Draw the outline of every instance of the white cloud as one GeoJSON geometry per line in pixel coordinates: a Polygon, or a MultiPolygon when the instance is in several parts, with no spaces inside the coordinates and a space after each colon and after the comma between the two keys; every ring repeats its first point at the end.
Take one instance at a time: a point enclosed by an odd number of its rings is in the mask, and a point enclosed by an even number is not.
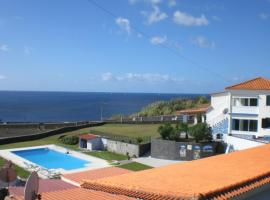
{"type": "Polygon", "coordinates": [[[135,73],[128,73],[124,75],[120,76],[116,76],[109,72],[102,74],[102,80],[105,81],[131,81],[150,82],[178,82],[182,81],[182,79],[178,79],[171,77],[168,75],[164,75],[157,73],[145,73],[141,74],[135,73]]]}
{"type": "Polygon", "coordinates": [[[167,18],[168,16],[165,12],[161,12],[158,6],[153,6],[153,10],[150,12],[143,11],[142,13],[146,18],[146,24],[150,25],[157,22],[161,21],[167,18]]]}
{"type": "Polygon", "coordinates": [[[171,7],[172,7],[176,6],[177,2],[176,4],[176,0],[169,0],[168,2],[168,6],[171,7]]]}
{"type": "Polygon", "coordinates": [[[31,53],[33,49],[32,48],[28,46],[24,46],[23,52],[27,55],[31,54],[31,53]]]}
{"type": "Polygon", "coordinates": [[[265,20],[269,18],[269,14],[265,13],[260,13],[259,16],[262,20],[265,20]]]}
{"type": "Polygon", "coordinates": [[[6,79],[7,78],[3,75],[0,75],[0,80],[6,79]]]}
{"type": "Polygon", "coordinates": [[[165,36],[154,36],[156,37],[152,37],[150,40],[151,43],[155,45],[157,45],[165,43],[167,41],[167,37],[165,36]]]}
{"type": "Polygon", "coordinates": [[[127,18],[117,17],[115,21],[118,26],[123,30],[127,32],[129,35],[131,32],[130,22],[127,18]]]}
{"type": "Polygon", "coordinates": [[[174,14],[174,18],[173,19],[176,24],[187,26],[197,26],[208,25],[209,23],[208,19],[202,14],[200,17],[195,17],[186,13],[180,11],[176,11],[174,14]]]}
{"type": "Polygon", "coordinates": [[[215,47],[215,43],[211,41],[210,41],[206,38],[202,36],[199,36],[195,37],[192,41],[192,43],[202,48],[213,48],[215,47]]]}
{"type": "Polygon", "coordinates": [[[4,44],[0,45],[0,51],[8,52],[9,50],[9,49],[8,45],[4,44]]]}

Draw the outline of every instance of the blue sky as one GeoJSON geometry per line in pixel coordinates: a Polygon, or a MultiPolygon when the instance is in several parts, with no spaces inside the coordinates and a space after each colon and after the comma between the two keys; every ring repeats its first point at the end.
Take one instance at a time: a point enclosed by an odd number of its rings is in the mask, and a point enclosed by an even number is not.
{"type": "Polygon", "coordinates": [[[222,90],[225,86],[258,76],[270,77],[269,73],[270,65],[269,53],[270,49],[270,0],[168,0],[97,0],[98,4],[115,15],[110,15],[86,0],[48,0],[44,1],[28,0],[0,0],[0,90],[74,91],[113,92],[146,92],[169,93],[209,93],[222,90]]]}

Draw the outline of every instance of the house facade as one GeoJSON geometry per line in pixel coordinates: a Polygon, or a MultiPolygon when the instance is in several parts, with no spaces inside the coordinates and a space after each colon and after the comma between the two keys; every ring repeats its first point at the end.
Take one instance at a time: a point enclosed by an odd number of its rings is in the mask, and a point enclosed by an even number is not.
{"type": "Polygon", "coordinates": [[[224,92],[213,94],[211,96],[211,106],[208,110],[206,114],[206,121],[211,127],[213,131],[213,135],[215,139],[222,139],[225,135],[229,134],[249,139],[258,138],[270,138],[270,80],[268,79],[259,77],[242,83],[225,88],[224,92]]]}

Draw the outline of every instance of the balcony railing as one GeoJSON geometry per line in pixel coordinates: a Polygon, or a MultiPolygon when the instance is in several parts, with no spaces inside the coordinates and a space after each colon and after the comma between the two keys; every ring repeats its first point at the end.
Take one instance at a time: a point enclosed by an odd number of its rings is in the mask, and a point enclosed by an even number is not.
{"type": "Polygon", "coordinates": [[[232,109],[232,113],[236,114],[240,113],[238,114],[259,114],[259,107],[255,106],[233,106],[232,109]]]}

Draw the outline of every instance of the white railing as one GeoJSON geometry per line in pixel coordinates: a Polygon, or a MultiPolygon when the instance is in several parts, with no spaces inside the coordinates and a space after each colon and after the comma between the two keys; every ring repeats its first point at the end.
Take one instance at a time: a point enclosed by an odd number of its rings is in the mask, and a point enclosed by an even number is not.
{"type": "Polygon", "coordinates": [[[250,106],[233,106],[232,109],[232,113],[248,114],[258,114],[259,112],[259,107],[255,106],[254,107],[250,106]]]}

